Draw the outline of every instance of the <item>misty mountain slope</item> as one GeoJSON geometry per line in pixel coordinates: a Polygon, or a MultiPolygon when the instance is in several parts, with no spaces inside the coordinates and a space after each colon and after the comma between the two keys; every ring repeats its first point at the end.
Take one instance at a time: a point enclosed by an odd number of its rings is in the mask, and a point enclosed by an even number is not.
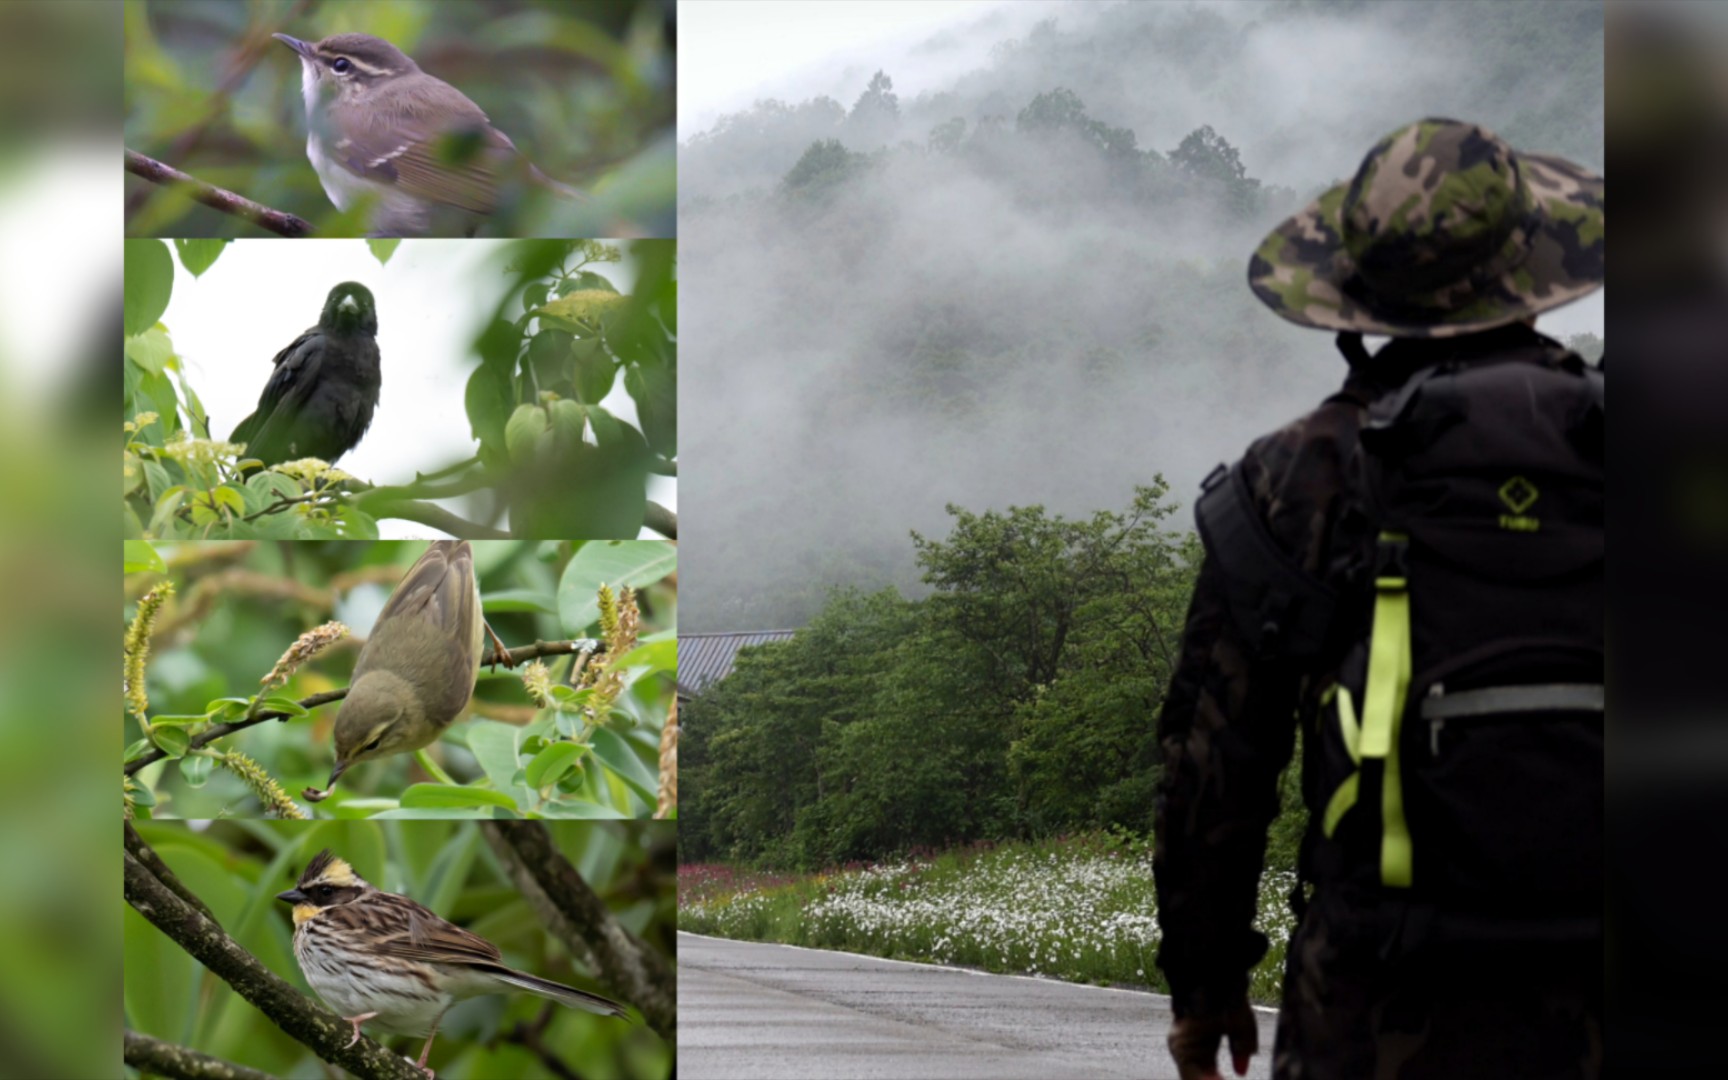
{"type": "MultiPolygon", "coordinates": [[[[1250,173],[1254,144],[1233,145],[1237,131],[1266,131],[1269,146],[1293,134],[1269,128],[1252,65],[1280,24],[1369,50],[1308,61],[1316,81],[1340,69],[1385,71],[1389,22],[1421,23],[1428,38],[1401,41],[1414,73],[1425,72],[1435,24],[1450,28],[1457,16],[1370,11],[1365,28],[1325,6],[1292,14],[1245,5],[1103,7],[996,49],[990,67],[959,77],[952,90],[901,103],[888,76],[861,87],[845,109],[830,101],[760,108],[693,141],[682,171],[681,256],[688,271],[680,318],[693,361],[683,383],[681,435],[693,481],[686,486],[688,616],[704,631],[801,624],[832,584],[893,585],[919,592],[907,533],[946,534],[946,504],[977,510],[1038,503],[1071,516],[1128,504],[1134,487],[1161,472],[1184,502],[1210,467],[1321,400],[1344,374],[1329,336],[1287,325],[1255,302],[1244,281],[1247,257],[1264,232],[1331,180],[1349,175],[1370,141],[1398,122],[1333,113],[1350,130],[1333,145],[1283,152],[1290,175],[1250,173]],[[1126,100],[1129,82],[1143,82],[1133,113],[1161,126],[1212,94],[1208,121],[1150,139],[1060,78],[1084,73],[1101,100],[1126,100]],[[743,154],[780,162],[772,182],[739,187],[743,154]],[[792,153],[779,137],[806,139],[792,153]]],[[[1543,105],[1548,128],[1581,131],[1601,109],[1599,81],[1593,98],[1576,87],[1543,105]]],[[[1519,70],[1450,71],[1448,83],[1520,85],[1519,70]]],[[[1379,107],[1405,89],[1367,96],[1379,107]]],[[[1498,64],[1505,48],[1477,50],[1498,64]]]]}

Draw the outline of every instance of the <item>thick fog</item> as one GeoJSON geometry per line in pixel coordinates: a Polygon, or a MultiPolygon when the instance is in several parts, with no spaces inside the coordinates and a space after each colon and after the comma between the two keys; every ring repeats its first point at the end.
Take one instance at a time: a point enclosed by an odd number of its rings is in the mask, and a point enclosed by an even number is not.
{"type": "MultiPolygon", "coordinates": [[[[1068,5],[1030,25],[1016,6],[985,10],[873,56],[861,45],[829,59],[804,58],[777,97],[729,114],[681,146],[681,417],[688,630],[753,629],[802,623],[835,584],[918,586],[907,532],[945,533],[947,503],[975,510],[1037,503],[1070,516],[1126,506],[1135,487],[1162,473],[1185,505],[1205,471],[1324,398],[1345,372],[1329,335],[1288,325],[1256,302],[1245,285],[1246,259],[1265,232],[1329,184],[1348,177],[1375,138],[1421,115],[1446,115],[1482,122],[1522,148],[1558,152],[1601,168],[1602,9],[1594,4],[1374,3],[1068,5]]],[[[1543,319],[1552,334],[1602,333],[1598,298],[1543,319]]]]}

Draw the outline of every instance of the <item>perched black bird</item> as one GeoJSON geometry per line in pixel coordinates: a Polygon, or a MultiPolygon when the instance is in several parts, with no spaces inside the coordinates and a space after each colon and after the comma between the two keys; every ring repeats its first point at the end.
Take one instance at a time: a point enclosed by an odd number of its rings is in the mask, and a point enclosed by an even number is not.
{"type": "Polygon", "coordinates": [[[245,457],[258,459],[267,466],[313,456],[331,464],[357,444],[370,424],[379,399],[381,380],[375,305],[371,291],[356,282],[343,282],[330,291],[318,322],[273,358],[275,369],[265,387],[256,410],[236,427],[229,441],[246,445],[245,457]]]}

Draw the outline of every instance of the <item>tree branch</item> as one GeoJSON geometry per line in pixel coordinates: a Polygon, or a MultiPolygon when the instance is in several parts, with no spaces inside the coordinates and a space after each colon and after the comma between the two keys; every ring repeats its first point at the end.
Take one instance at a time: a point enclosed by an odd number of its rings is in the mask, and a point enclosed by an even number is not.
{"type": "Polygon", "coordinates": [[[677,540],[677,519],[673,511],[656,502],[649,500],[647,506],[644,521],[645,526],[673,540],[677,540]]]}
{"type": "Polygon", "coordinates": [[[146,1075],[155,1075],[180,1080],[273,1080],[270,1074],[204,1054],[186,1047],[165,1042],[127,1028],[124,1033],[124,1062],[146,1075]]]}
{"type": "MultiPolygon", "coordinates": [[[[534,644],[507,650],[509,665],[513,667],[528,660],[561,655],[573,655],[591,651],[597,654],[605,649],[603,642],[592,650],[584,647],[594,643],[583,639],[551,642],[538,641],[534,644]]],[[[190,739],[188,753],[225,736],[270,720],[285,720],[294,715],[287,712],[265,709],[254,715],[231,722],[215,724],[190,739]]],[[[345,687],[305,697],[297,703],[302,709],[309,710],[344,699],[349,689],[345,687]]],[[[134,775],[143,768],[167,756],[160,748],[152,746],[135,759],[125,764],[124,775],[134,775]]]]}
{"type": "Polygon", "coordinates": [[[514,539],[511,533],[465,519],[433,503],[419,500],[386,497],[369,500],[363,499],[356,500],[356,505],[374,518],[393,518],[417,522],[440,530],[460,539],[514,539]]]}
{"type": "Polygon", "coordinates": [[[183,885],[168,867],[136,831],[131,822],[125,822],[125,850],[136,858],[166,887],[184,901],[194,907],[206,917],[214,920],[214,915],[190,889],[183,885]]]}
{"type": "Polygon", "coordinates": [[[481,821],[481,829],[514,884],[543,921],[579,961],[593,970],[601,981],[642,1011],[650,1027],[670,1042],[674,1039],[676,1022],[676,975],[668,961],[621,925],[553,843],[542,821],[481,821]]]}
{"type": "Polygon", "coordinates": [[[167,887],[129,851],[124,853],[124,894],[127,902],[173,941],[231,987],[291,1037],[307,1046],[319,1057],[367,1080],[425,1080],[418,1067],[363,1035],[350,1046],[353,1030],[347,1021],[313,1001],[271,971],[225,933],[220,926],[167,887]]]}
{"type": "Polygon", "coordinates": [[[217,210],[243,219],[282,236],[296,238],[311,235],[311,224],[294,215],[273,209],[234,193],[207,183],[164,163],[126,148],[125,153],[125,170],[156,184],[182,186],[193,200],[217,210]]]}

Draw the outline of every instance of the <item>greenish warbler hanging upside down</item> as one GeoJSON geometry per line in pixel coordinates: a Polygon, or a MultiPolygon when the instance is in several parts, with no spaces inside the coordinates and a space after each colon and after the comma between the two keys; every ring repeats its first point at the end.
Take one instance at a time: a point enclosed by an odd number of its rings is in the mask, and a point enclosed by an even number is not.
{"type": "MultiPolygon", "coordinates": [[[[335,761],[326,790],[308,788],[302,794],[313,802],[326,798],[340,776],[358,762],[417,751],[435,742],[468,704],[481,666],[488,628],[484,622],[470,545],[464,541],[434,541],[395,589],[379,615],[357,659],[350,686],[334,724],[335,761]]],[[[507,655],[494,636],[494,661],[509,663],[507,655]]]]}

